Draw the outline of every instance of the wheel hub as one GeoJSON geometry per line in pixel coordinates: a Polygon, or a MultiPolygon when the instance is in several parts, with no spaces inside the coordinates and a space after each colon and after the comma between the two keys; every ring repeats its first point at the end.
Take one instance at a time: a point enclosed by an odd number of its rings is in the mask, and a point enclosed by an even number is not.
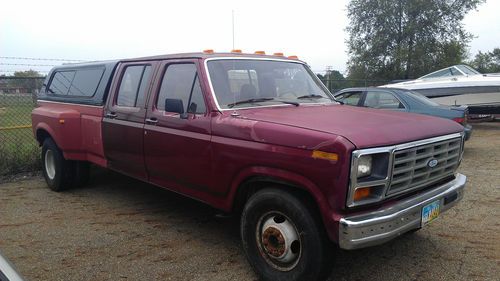
{"type": "Polygon", "coordinates": [[[266,229],[265,230],[262,236],[263,244],[266,251],[271,255],[275,257],[279,257],[282,256],[286,249],[285,238],[284,238],[282,233],[277,229],[271,226],[266,229]]]}
{"type": "Polygon", "coordinates": [[[301,248],[299,236],[295,226],[293,225],[291,221],[284,216],[279,214],[274,214],[269,216],[264,216],[261,220],[260,243],[260,247],[266,260],[274,267],[280,270],[285,271],[293,269],[296,265],[300,257],[301,248]]]}
{"type": "Polygon", "coordinates": [[[46,173],[50,180],[54,179],[56,172],[55,162],[55,158],[54,154],[52,150],[48,149],[45,153],[45,167],[46,173]]]}

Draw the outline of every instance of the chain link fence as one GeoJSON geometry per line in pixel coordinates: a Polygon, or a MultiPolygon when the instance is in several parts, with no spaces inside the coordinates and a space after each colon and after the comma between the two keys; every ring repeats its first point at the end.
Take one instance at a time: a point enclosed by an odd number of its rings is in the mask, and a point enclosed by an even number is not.
{"type": "Polygon", "coordinates": [[[37,170],[40,166],[40,149],[33,137],[31,126],[31,112],[36,104],[36,94],[41,87],[44,77],[5,77],[0,77],[0,178],[5,176],[23,172],[28,172],[37,170]]]}

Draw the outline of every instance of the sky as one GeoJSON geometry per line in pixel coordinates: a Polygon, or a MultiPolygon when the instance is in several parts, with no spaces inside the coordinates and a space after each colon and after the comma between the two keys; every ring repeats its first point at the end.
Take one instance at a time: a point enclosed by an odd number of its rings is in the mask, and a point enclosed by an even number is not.
{"type": "MultiPolygon", "coordinates": [[[[47,73],[52,64],[61,64],[61,61],[8,59],[3,57],[53,58],[77,60],[100,60],[126,58],[184,52],[195,52],[210,48],[223,53],[233,49],[232,14],[234,10],[234,47],[250,53],[261,49],[267,53],[282,52],[286,55],[295,55],[307,62],[315,72],[322,72],[329,66],[344,73],[348,61],[345,29],[348,23],[346,8],[348,0],[310,1],[264,1],[260,0],[244,1],[195,1],[191,0],[173,1],[155,1],[151,0],[131,1],[106,1],[102,0],[66,1],[51,0],[31,1],[3,1],[0,22],[0,75],[10,71],[30,68],[47,73]],[[13,64],[30,64],[30,66],[13,64]]],[[[475,11],[469,12],[464,21],[466,30],[476,35],[470,46],[470,54],[475,54],[478,50],[487,51],[500,46],[500,19],[497,14],[500,9],[500,0],[488,0],[475,11]]]]}

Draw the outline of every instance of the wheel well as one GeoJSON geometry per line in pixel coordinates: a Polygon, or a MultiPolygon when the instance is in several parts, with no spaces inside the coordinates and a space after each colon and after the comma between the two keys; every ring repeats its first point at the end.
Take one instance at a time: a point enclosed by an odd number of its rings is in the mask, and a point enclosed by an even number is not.
{"type": "Polygon", "coordinates": [[[41,146],[46,138],[51,138],[50,134],[45,130],[43,129],[38,129],[36,132],[36,138],[40,146],[41,146]]]}
{"type": "Polygon", "coordinates": [[[270,177],[253,177],[246,180],[239,186],[237,193],[235,197],[233,206],[232,211],[235,213],[240,213],[243,209],[246,203],[251,196],[260,190],[267,188],[276,188],[281,189],[294,195],[309,207],[313,209],[318,216],[321,214],[314,198],[307,190],[302,187],[292,183],[270,177]]]}

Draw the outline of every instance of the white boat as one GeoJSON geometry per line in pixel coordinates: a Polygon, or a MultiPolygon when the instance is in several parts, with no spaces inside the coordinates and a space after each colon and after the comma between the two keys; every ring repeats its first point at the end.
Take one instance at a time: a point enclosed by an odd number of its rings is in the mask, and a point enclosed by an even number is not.
{"type": "Polygon", "coordinates": [[[441,104],[448,105],[468,105],[470,114],[500,114],[500,73],[488,74],[482,74],[469,66],[465,65],[455,65],[431,73],[414,80],[400,82],[381,86],[382,87],[389,87],[407,89],[416,91],[441,104]]]}

